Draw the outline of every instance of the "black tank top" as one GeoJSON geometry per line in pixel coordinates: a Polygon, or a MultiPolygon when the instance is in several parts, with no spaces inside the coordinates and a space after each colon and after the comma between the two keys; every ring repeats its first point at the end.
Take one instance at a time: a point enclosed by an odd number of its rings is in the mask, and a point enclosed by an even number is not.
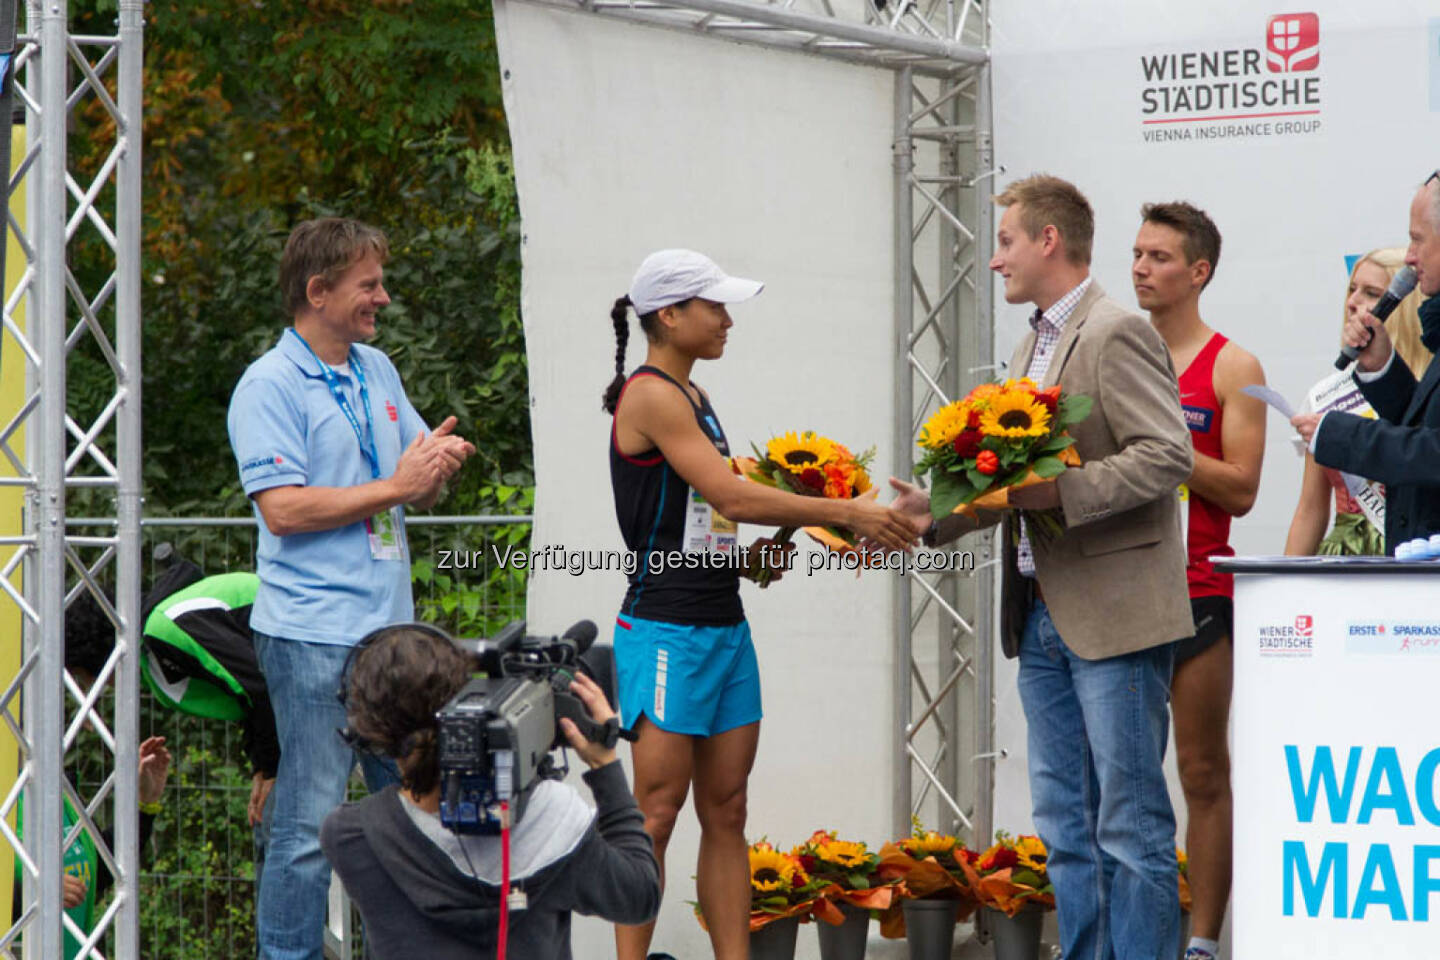
{"type": "MultiPolygon", "coordinates": [[[[617,518],[626,544],[636,561],[622,609],[622,615],[688,625],[724,625],[740,623],[745,617],[739,594],[739,569],[729,555],[686,553],[680,563],[674,562],[684,550],[686,520],[691,501],[691,488],[655,448],[633,455],[620,453],[612,420],[610,451],[611,480],[617,518]]],[[[662,371],[649,365],[637,368],[625,385],[644,375],[658,377],[677,386],[693,406],[698,425],[722,455],[729,456],[728,442],[707,397],[702,393],[698,406],[683,387],[662,371]]]]}

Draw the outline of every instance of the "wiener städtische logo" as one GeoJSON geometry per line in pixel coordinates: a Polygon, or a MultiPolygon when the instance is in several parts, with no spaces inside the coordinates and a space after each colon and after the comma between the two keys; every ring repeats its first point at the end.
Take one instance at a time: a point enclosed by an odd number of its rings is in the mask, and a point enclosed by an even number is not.
{"type": "Polygon", "coordinates": [[[1319,17],[1313,13],[1295,13],[1272,16],[1267,24],[1267,42],[1266,65],[1270,72],[1280,73],[1311,71],[1317,69],[1319,62],[1319,17]]]}
{"type": "Polygon", "coordinates": [[[1320,131],[1322,75],[1320,71],[1321,36],[1319,18],[1314,12],[1277,13],[1267,18],[1255,44],[1213,48],[1145,51],[1140,57],[1140,118],[1143,139],[1150,143],[1254,137],[1286,137],[1312,135],[1320,131]]]}
{"type": "Polygon", "coordinates": [[[1288,621],[1262,624],[1258,629],[1258,649],[1260,657],[1307,658],[1314,654],[1314,617],[1309,614],[1298,614],[1288,621]]]}

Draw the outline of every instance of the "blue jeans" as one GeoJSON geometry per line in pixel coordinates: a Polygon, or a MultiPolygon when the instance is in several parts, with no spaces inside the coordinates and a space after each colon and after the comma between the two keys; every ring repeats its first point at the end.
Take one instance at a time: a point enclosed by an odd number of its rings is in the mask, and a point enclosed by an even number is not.
{"type": "MultiPolygon", "coordinates": [[[[343,667],[351,648],[267,636],[255,633],[255,649],[269,691],[282,753],[271,798],[273,807],[257,909],[257,934],[260,960],[321,960],[330,868],[321,851],[317,833],[325,816],[343,801],[356,754],[336,733],[346,722],[345,712],[337,698],[343,667]]],[[[360,760],[367,785],[373,792],[398,779],[394,766],[362,752],[360,760]]]]}
{"type": "Polygon", "coordinates": [[[1170,644],[1111,658],[1084,661],[1064,644],[1043,602],[1030,610],[1020,645],[1019,688],[1028,724],[1029,774],[1035,825],[1048,850],[1048,868],[1055,890],[1062,951],[1066,960],[1168,960],[1179,953],[1179,907],[1174,815],[1162,767],[1168,733],[1168,703],[1173,651],[1170,644]]]}
{"type": "Polygon", "coordinates": [[[263,804],[261,822],[252,827],[253,858],[255,883],[254,901],[257,905],[260,901],[265,858],[274,811],[274,795],[273,788],[263,804]]]}

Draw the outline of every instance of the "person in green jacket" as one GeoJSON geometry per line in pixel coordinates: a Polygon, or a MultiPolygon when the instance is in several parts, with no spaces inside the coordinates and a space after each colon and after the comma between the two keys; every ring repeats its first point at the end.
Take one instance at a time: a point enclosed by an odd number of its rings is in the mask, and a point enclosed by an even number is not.
{"type": "MultiPolygon", "coordinates": [[[[261,876],[268,836],[268,798],[278,767],[280,749],[268,692],[254,652],[249,617],[260,581],[252,572],[226,573],[206,577],[194,563],[176,556],[168,543],[155,550],[154,561],[166,563],[142,601],[142,640],[141,675],[144,685],[161,705],[192,715],[241,723],[243,748],[252,768],[252,788],[246,812],[254,833],[255,877],[261,876]]],[[[98,675],[114,648],[114,626],[90,597],[80,597],[67,615],[66,664],[74,676],[98,675]]]]}

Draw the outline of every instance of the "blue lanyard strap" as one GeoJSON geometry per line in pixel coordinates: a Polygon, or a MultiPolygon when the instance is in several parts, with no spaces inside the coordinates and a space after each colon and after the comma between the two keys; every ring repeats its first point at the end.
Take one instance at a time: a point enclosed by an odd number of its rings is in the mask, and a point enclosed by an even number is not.
{"type": "Polygon", "coordinates": [[[334,370],[322,360],[318,356],[301,335],[292,326],[291,331],[316,361],[330,392],[354,431],[362,453],[369,462],[373,479],[380,479],[379,459],[375,441],[374,423],[365,375],[358,356],[351,345],[347,357],[358,383],[360,398],[366,416],[368,435],[361,428],[357,417],[334,370]]]}

